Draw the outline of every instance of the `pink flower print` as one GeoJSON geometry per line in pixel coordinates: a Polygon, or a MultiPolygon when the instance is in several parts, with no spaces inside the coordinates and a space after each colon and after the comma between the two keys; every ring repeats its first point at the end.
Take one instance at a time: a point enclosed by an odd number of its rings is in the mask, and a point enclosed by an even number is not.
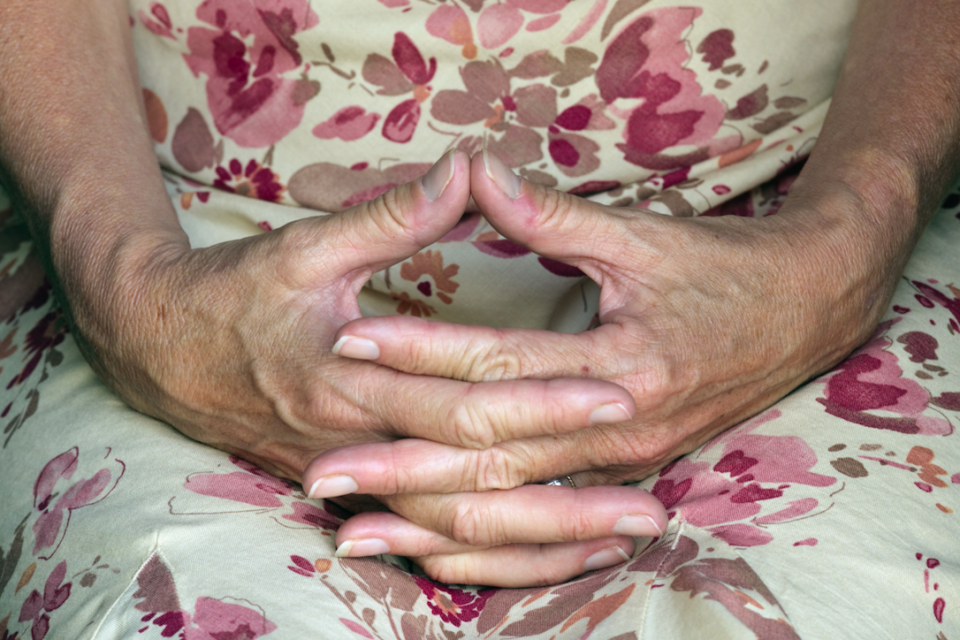
{"type": "MultiPolygon", "coordinates": [[[[526,23],[526,31],[531,32],[543,31],[555,25],[561,18],[560,12],[568,5],[567,0],[508,0],[503,4],[493,4],[483,9],[478,20],[478,31],[481,43],[486,49],[495,49],[504,45],[523,27],[526,18],[521,11],[532,13],[538,16],[526,23]]],[[[565,45],[569,43],[568,39],[564,41],[565,45]]],[[[600,13],[594,12],[598,18],[600,13]]]]}
{"type": "Polygon", "coordinates": [[[583,136],[562,133],[552,126],[548,138],[548,151],[555,164],[563,174],[573,177],[580,176],[595,170],[601,165],[596,153],[600,148],[598,144],[592,140],[583,136]]]}
{"type": "MultiPolygon", "coordinates": [[[[8,384],[7,389],[23,382],[29,377],[40,363],[47,352],[53,349],[63,341],[68,331],[67,323],[58,308],[46,314],[27,334],[23,348],[25,365],[18,375],[14,376],[8,384]]],[[[48,289],[46,284],[41,293],[43,302],[46,298],[48,289]]],[[[35,301],[31,300],[27,306],[28,310],[35,301]]]]}
{"type": "Polygon", "coordinates": [[[143,634],[152,625],[161,628],[160,635],[165,638],[179,637],[183,640],[254,640],[275,630],[277,626],[268,620],[263,612],[247,601],[240,604],[203,596],[196,599],[193,613],[181,607],[173,576],[158,554],[153,554],[136,575],[138,589],[132,597],[140,601],[132,607],[139,612],[146,613],[139,619],[147,624],[138,631],[143,634]]]}
{"type": "Polygon", "coordinates": [[[498,61],[475,61],[466,64],[460,73],[466,90],[444,90],[437,93],[432,102],[431,113],[437,120],[456,125],[465,125],[483,122],[485,128],[504,134],[499,138],[489,142],[488,148],[510,167],[518,167],[541,159],[543,137],[532,128],[537,127],[548,128],[557,116],[557,93],[553,87],[537,84],[512,90],[510,78],[498,61]]]}
{"type": "Polygon", "coordinates": [[[432,103],[431,114],[440,121],[457,125],[464,125],[483,122],[485,126],[496,131],[504,131],[513,120],[521,126],[546,127],[552,124],[557,115],[557,95],[554,88],[543,85],[532,85],[512,92],[510,78],[498,61],[475,61],[466,64],[460,72],[466,90],[445,90],[438,92],[432,103]]]}
{"type": "Polygon", "coordinates": [[[229,461],[243,470],[226,474],[203,473],[191,475],[183,486],[187,489],[198,494],[244,503],[258,507],[275,508],[284,505],[278,496],[291,496],[292,487],[286,482],[269,474],[253,464],[231,455],[229,461]]]}
{"type": "Polygon", "coordinates": [[[567,4],[568,0],[507,0],[507,4],[518,8],[528,12],[540,14],[548,14],[561,11],[567,4]]]}
{"type": "Polygon", "coordinates": [[[401,265],[400,274],[403,279],[412,282],[417,282],[417,289],[424,297],[431,297],[434,293],[445,305],[453,302],[452,296],[460,286],[453,279],[459,271],[459,264],[444,265],[443,255],[441,251],[432,251],[428,250],[419,252],[401,265]]]}
{"type": "Polygon", "coordinates": [[[226,168],[219,165],[216,170],[217,178],[213,181],[213,186],[222,190],[244,196],[277,203],[281,198],[285,188],[279,181],[279,176],[269,168],[252,159],[244,166],[238,159],[231,159],[226,168]]]}
{"type": "Polygon", "coordinates": [[[503,132],[503,136],[489,142],[489,149],[508,165],[514,167],[541,160],[543,137],[533,128],[548,128],[548,153],[561,172],[572,177],[584,175],[598,169],[600,161],[596,154],[601,149],[597,143],[578,132],[613,128],[615,123],[605,115],[606,104],[594,93],[558,113],[557,94],[555,88],[536,83],[513,91],[510,76],[497,61],[469,62],[460,72],[466,90],[443,90],[434,97],[431,114],[439,120],[456,126],[483,122],[484,126],[494,132],[503,132]]]}
{"type": "Polygon", "coordinates": [[[160,2],[153,2],[150,6],[150,15],[142,10],[138,11],[138,16],[145,27],[156,35],[176,40],[172,32],[172,23],[165,7],[160,2]]]}
{"type": "Polygon", "coordinates": [[[953,431],[953,425],[943,417],[926,414],[931,400],[930,394],[914,380],[902,377],[902,370],[899,366],[897,356],[887,350],[893,342],[884,335],[896,321],[892,320],[881,324],[873,338],[818,382],[824,384],[824,396],[817,399],[829,414],[866,427],[889,430],[901,433],[924,435],[950,435],[953,431]],[[896,414],[896,416],[878,415],[877,411],[896,414]]]}
{"type": "Polygon", "coordinates": [[[369,162],[360,162],[350,167],[328,163],[318,163],[301,168],[289,179],[288,188],[290,197],[302,205],[324,211],[340,211],[383,194],[398,185],[419,178],[430,169],[431,163],[402,163],[388,166],[382,170],[372,167],[369,162]]]}
{"type": "Polygon", "coordinates": [[[328,530],[337,530],[340,525],[350,514],[340,510],[333,502],[323,501],[324,510],[310,503],[297,501],[291,504],[293,514],[284,514],[282,518],[296,523],[308,525],[316,528],[328,530]]]}
{"type": "Polygon", "coordinates": [[[67,561],[61,561],[53,570],[46,580],[43,594],[36,590],[32,591],[22,605],[19,615],[18,622],[31,621],[31,640],[43,640],[49,631],[50,623],[49,613],[61,607],[67,600],[71,594],[72,582],[63,583],[66,573],[67,561]]]}
{"type": "Polygon", "coordinates": [[[262,613],[241,604],[225,602],[216,598],[201,597],[196,600],[193,616],[185,612],[185,640],[254,640],[275,630],[276,625],[265,619],[262,613]]]}
{"type": "Polygon", "coordinates": [[[208,104],[218,131],[242,147],[265,147],[274,144],[295,128],[302,119],[305,103],[317,94],[317,86],[304,78],[288,78],[288,74],[301,66],[303,62],[295,35],[316,25],[318,21],[307,0],[258,0],[241,4],[225,0],[207,0],[197,9],[197,17],[215,28],[191,27],[186,40],[191,52],[183,56],[194,75],[207,75],[206,89],[208,104]]]}
{"type": "Polygon", "coordinates": [[[595,75],[601,98],[609,104],[619,101],[628,101],[632,104],[624,131],[625,142],[617,145],[628,162],[652,169],[665,170],[683,167],[738,146],[738,141],[728,140],[714,142],[713,137],[720,130],[726,108],[715,96],[703,95],[695,73],[685,67],[689,55],[684,35],[702,10],[694,8],[664,8],[645,13],[626,27],[609,43],[595,75]],[[661,155],[665,150],[678,145],[698,147],[694,152],[674,157],[661,155]]]}
{"type": "Polygon", "coordinates": [[[412,299],[410,295],[406,292],[402,292],[399,294],[391,294],[392,299],[398,302],[396,313],[402,315],[409,313],[415,317],[423,317],[428,318],[437,313],[436,309],[422,300],[412,299]]]}
{"type": "MultiPolygon", "coordinates": [[[[471,243],[476,248],[483,253],[497,258],[510,259],[522,257],[532,253],[529,249],[508,239],[499,238],[495,239],[483,239],[484,233],[471,243]]],[[[572,278],[579,278],[585,276],[579,268],[548,258],[540,256],[537,259],[539,264],[548,271],[556,276],[572,278]]]]}
{"type": "Polygon", "coordinates": [[[462,47],[461,52],[464,58],[471,60],[477,57],[477,47],[473,40],[473,33],[469,19],[464,11],[458,6],[443,4],[433,11],[427,20],[426,25],[427,30],[430,34],[462,47]]]}
{"type": "Polygon", "coordinates": [[[184,484],[184,488],[196,494],[222,499],[249,505],[268,512],[288,505],[293,513],[285,513],[280,517],[291,522],[325,530],[336,530],[347,515],[332,503],[324,501],[322,509],[311,503],[299,500],[283,500],[293,496],[294,488],[287,482],[271,475],[251,463],[231,455],[229,461],[242,470],[229,473],[200,473],[189,476],[184,484]]]}
{"type": "Polygon", "coordinates": [[[45,549],[54,549],[47,555],[40,558],[46,560],[54,555],[67,530],[72,511],[101,501],[111,493],[124,473],[125,466],[120,460],[112,460],[121,468],[113,471],[107,468],[101,468],[90,477],[72,483],[68,482],[78,469],[79,449],[75,447],[49,461],[38,476],[34,488],[34,508],[41,513],[33,526],[35,536],[34,555],[45,549]]]}
{"type": "Polygon", "coordinates": [[[409,142],[415,132],[421,113],[420,105],[429,98],[431,90],[428,84],[435,74],[437,66],[436,58],[430,58],[429,63],[425,61],[418,48],[406,34],[398,31],[395,35],[392,50],[393,61],[375,53],[368,56],[364,63],[362,74],[365,80],[380,87],[377,93],[381,95],[402,95],[412,91],[413,97],[396,105],[385,118],[382,128],[382,135],[389,140],[399,143],[409,142]]]}
{"type": "Polygon", "coordinates": [[[734,546],[755,546],[769,543],[774,536],[760,527],[806,515],[820,505],[817,498],[800,491],[801,487],[826,487],[835,484],[835,478],[811,472],[811,468],[817,463],[817,456],[801,438],[790,436],[764,436],[750,433],[763,423],[779,416],[779,411],[774,410],[747,425],[726,433],[703,450],[696,460],[682,459],[662,470],[652,492],[668,509],[677,512],[681,519],[709,531],[734,546]],[[716,446],[723,446],[720,459],[713,463],[699,459],[716,446]],[[785,502],[788,491],[795,498],[785,502]]]}
{"type": "MultiPolygon", "coordinates": [[[[471,9],[480,12],[476,22],[477,35],[481,46],[488,50],[496,50],[507,44],[524,26],[525,20],[524,11],[538,15],[526,24],[526,30],[532,32],[540,31],[550,28],[560,20],[560,11],[567,6],[567,0],[509,0],[504,3],[491,3],[483,8],[480,0],[471,9]]],[[[476,59],[478,51],[473,38],[473,29],[467,15],[459,6],[441,5],[432,13],[427,22],[428,33],[462,47],[461,54],[468,60],[476,59]]],[[[581,27],[573,40],[579,39],[585,29],[581,27]]],[[[594,22],[601,13],[594,11],[594,22]]],[[[502,55],[512,51],[509,47],[502,55]]],[[[569,44],[570,40],[564,40],[565,44],[569,44]]]]}
{"type": "Polygon", "coordinates": [[[488,599],[499,590],[495,589],[481,589],[475,594],[462,590],[437,584],[420,577],[414,577],[415,581],[427,599],[428,607],[434,615],[438,616],[445,622],[459,628],[462,623],[470,621],[478,617],[488,599]]]}
{"type": "Polygon", "coordinates": [[[590,130],[612,129],[616,124],[604,114],[606,104],[600,100],[596,94],[592,94],[560,112],[548,130],[548,153],[562,173],[571,177],[582,176],[599,168],[600,160],[595,154],[600,149],[599,145],[589,138],[571,132],[590,130]]]}
{"type": "Polygon", "coordinates": [[[345,141],[353,141],[361,138],[372,130],[381,117],[375,113],[369,113],[360,106],[348,106],[339,110],[327,120],[315,127],[311,133],[321,139],[328,139],[339,138],[345,141]]]}
{"type": "Polygon", "coordinates": [[[699,44],[696,51],[701,54],[704,62],[709,63],[709,70],[713,71],[721,68],[726,60],[734,57],[735,51],[733,44],[735,37],[734,32],[728,29],[721,29],[712,32],[699,44]]]}
{"type": "Polygon", "coordinates": [[[929,284],[918,281],[911,281],[911,284],[920,292],[918,299],[923,306],[932,307],[933,303],[939,304],[951,313],[953,317],[949,322],[950,328],[956,332],[960,332],[960,290],[951,284],[947,284],[947,288],[954,297],[952,298],[929,284]]]}
{"type": "Polygon", "coordinates": [[[508,4],[495,4],[485,7],[478,19],[478,32],[481,45],[487,49],[496,49],[507,43],[521,28],[524,22],[524,17],[517,7],[508,4]]]}

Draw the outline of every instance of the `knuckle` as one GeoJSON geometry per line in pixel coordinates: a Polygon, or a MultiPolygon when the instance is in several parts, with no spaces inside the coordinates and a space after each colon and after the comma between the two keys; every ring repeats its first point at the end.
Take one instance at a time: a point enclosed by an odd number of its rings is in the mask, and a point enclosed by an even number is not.
{"type": "Polygon", "coordinates": [[[492,447],[484,451],[479,452],[473,456],[472,464],[464,465],[464,472],[465,476],[463,486],[474,486],[473,491],[481,491],[509,489],[520,486],[525,483],[524,474],[520,466],[515,463],[515,458],[507,451],[499,447],[492,447]]]}
{"type": "Polygon", "coordinates": [[[432,580],[445,584],[463,584],[471,582],[470,576],[469,563],[462,555],[446,555],[444,556],[431,556],[420,558],[419,563],[425,574],[432,580]]]}
{"type": "Polygon", "coordinates": [[[531,586],[538,587],[543,587],[552,586],[564,581],[569,577],[563,570],[556,561],[551,561],[542,559],[534,563],[531,569],[531,586]]]}
{"type": "Polygon", "coordinates": [[[400,355],[412,373],[429,373],[446,377],[458,377],[448,374],[452,372],[444,371],[434,372],[432,366],[438,361],[443,362],[448,354],[442,352],[440,347],[428,335],[426,339],[403,340],[400,355]]]}
{"type": "Polygon", "coordinates": [[[567,539],[579,541],[592,539],[596,537],[595,533],[596,527],[586,505],[582,508],[576,508],[568,512],[563,514],[562,529],[563,536],[567,539]]]}
{"type": "Polygon", "coordinates": [[[686,387],[683,377],[679,374],[675,361],[654,351],[644,357],[642,363],[637,365],[631,377],[631,383],[638,410],[643,409],[650,411],[674,400],[684,392],[686,387]]]}
{"type": "MultiPolygon", "coordinates": [[[[270,251],[270,255],[276,262],[275,271],[279,274],[296,274],[301,273],[310,251],[318,252],[317,244],[323,244],[324,236],[316,237],[308,230],[307,225],[300,221],[296,221],[273,230],[271,240],[276,246],[270,251]]],[[[322,252],[322,246],[318,250],[322,252]]]]}
{"type": "Polygon", "coordinates": [[[543,194],[541,203],[539,225],[543,228],[547,229],[558,230],[562,228],[571,211],[573,201],[571,197],[555,189],[546,189],[543,194]]]}
{"type": "Polygon", "coordinates": [[[464,359],[462,375],[463,379],[474,382],[481,382],[511,380],[519,378],[522,370],[520,357],[514,349],[506,348],[499,335],[496,340],[491,341],[488,345],[470,349],[471,357],[464,359]]]}
{"type": "MultiPolygon", "coordinates": [[[[333,424],[337,424],[337,419],[342,418],[341,411],[342,407],[338,403],[332,402],[327,394],[312,390],[305,393],[302,415],[297,416],[300,421],[323,427],[333,424]]],[[[276,409],[282,416],[285,412],[281,401],[276,409]]]]}
{"type": "Polygon", "coordinates": [[[592,441],[589,445],[590,449],[599,453],[591,462],[595,468],[600,468],[620,465],[647,466],[661,459],[670,448],[660,430],[652,429],[641,431],[606,427],[601,429],[592,429],[590,436],[592,441]]]}
{"type": "Polygon", "coordinates": [[[485,547],[492,546],[491,541],[497,537],[494,533],[497,528],[497,519],[486,509],[460,500],[458,503],[450,507],[447,515],[449,524],[449,537],[459,543],[470,546],[485,547]]]}
{"type": "MultiPolygon", "coordinates": [[[[621,357],[620,370],[627,372],[626,379],[637,403],[638,410],[651,411],[670,404],[677,405],[693,390],[699,388],[703,381],[703,373],[696,360],[688,358],[682,348],[678,349],[665,342],[663,336],[676,334],[676,327],[659,325],[651,327],[633,327],[629,337],[632,344],[647,346],[639,357],[636,350],[630,350],[621,357]]],[[[688,344],[697,344],[696,337],[687,335],[682,342],[688,344]]]]}
{"type": "Polygon", "coordinates": [[[371,218],[383,234],[395,234],[398,229],[407,230],[406,218],[404,214],[405,208],[397,189],[391,189],[370,202],[370,208],[374,214],[371,218]]]}
{"type": "Polygon", "coordinates": [[[398,452],[396,448],[391,448],[392,458],[389,466],[391,471],[384,475],[386,493],[395,494],[416,491],[418,488],[420,476],[417,468],[402,462],[398,457],[398,452]]]}
{"type": "Polygon", "coordinates": [[[408,545],[404,554],[414,558],[423,558],[425,559],[436,553],[434,544],[426,537],[419,537],[414,540],[409,540],[405,543],[408,545]]]}
{"type": "Polygon", "coordinates": [[[450,410],[448,418],[444,423],[449,441],[469,449],[489,449],[497,441],[486,413],[477,403],[466,397],[462,401],[456,402],[450,410]]]}

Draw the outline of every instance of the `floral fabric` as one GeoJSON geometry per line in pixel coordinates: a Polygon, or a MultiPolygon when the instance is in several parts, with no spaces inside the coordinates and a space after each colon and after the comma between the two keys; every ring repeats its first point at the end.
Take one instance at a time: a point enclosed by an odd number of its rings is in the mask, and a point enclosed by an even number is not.
{"type": "MultiPolygon", "coordinates": [[[[960,261],[960,195],[948,196],[910,263],[885,320],[869,342],[830,372],[641,483],[667,506],[672,518],[664,537],[641,541],[632,560],[555,587],[511,590],[437,584],[419,575],[402,559],[335,559],[333,535],[346,513],[233,457],[187,439],[168,426],[123,406],[86,366],[53,298],[22,221],[0,193],[0,515],[0,640],[179,638],[190,640],[277,638],[597,638],[952,638],[960,636],[960,555],[956,541],[960,503],[960,261]]],[[[433,3],[416,0],[292,0],[137,2],[129,6],[150,128],[177,212],[196,247],[270,230],[296,218],[335,213],[420,175],[446,150],[487,148],[528,178],[609,204],[646,207],[668,215],[775,215],[816,138],[841,59],[854,3],[769,1],[759,6],[730,0],[681,6],[655,0],[464,0],[433,3]]],[[[478,213],[469,213],[444,240],[373,278],[361,296],[366,314],[398,313],[465,322],[578,331],[591,325],[596,287],[567,266],[537,256],[498,236],[478,213]]]]}

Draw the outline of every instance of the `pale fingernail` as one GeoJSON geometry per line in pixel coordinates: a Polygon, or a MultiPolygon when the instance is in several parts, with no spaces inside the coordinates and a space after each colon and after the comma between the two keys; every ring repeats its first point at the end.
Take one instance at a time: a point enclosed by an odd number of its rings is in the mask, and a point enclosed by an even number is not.
{"type": "Polygon", "coordinates": [[[616,423],[626,421],[631,418],[630,414],[626,408],[620,403],[603,404],[594,408],[589,417],[590,423],[595,425],[616,423]]]}
{"type": "Polygon", "coordinates": [[[388,544],[381,539],[373,538],[368,539],[348,540],[338,546],[335,552],[335,557],[366,557],[390,553],[390,548],[388,544]]]}
{"type": "Polygon", "coordinates": [[[319,478],[311,487],[308,493],[309,497],[314,499],[329,498],[351,494],[357,492],[359,488],[357,483],[352,477],[345,475],[332,475],[319,478]]]}
{"type": "Polygon", "coordinates": [[[623,535],[639,537],[654,537],[661,536],[664,532],[652,517],[645,515],[625,515],[620,518],[613,528],[613,533],[619,535],[623,535]]]}
{"type": "Polygon", "coordinates": [[[584,572],[592,571],[610,567],[630,560],[630,557],[618,546],[614,546],[598,552],[588,557],[584,564],[584,572]]]}
{"type": "Polygon", "coordinates": [[[425,194],[430,201],[435,201],[440,197],[451,180],[454,174],[454,166],[453,157],[456,150],[451,150],[435,163],[427,173],[420,179],[421,185],[425,194]]]}
{"type": "Polygon", "coordinates": [[[515,199],[519,194],[521,183],[521,179],[502,162],[501,160],[484,148],[482,154],[485,170],[487,174],[500,188],[510,199],[515,199]]]}
{"type": "Polygon", "coordinates": [[[340,356],[354,359],[367,360],[374,360],[380,357],[380,351],[378,345],[374,342],[368,339],[360,338],[348,335],[340,338],[335,344],[332,349],[332,354],[340,356]]]}

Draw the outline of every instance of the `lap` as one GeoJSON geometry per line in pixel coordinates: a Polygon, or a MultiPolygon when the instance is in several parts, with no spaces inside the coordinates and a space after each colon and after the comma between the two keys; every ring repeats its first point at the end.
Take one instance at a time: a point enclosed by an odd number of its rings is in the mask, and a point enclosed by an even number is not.
{"type": "Polygon", "coordinates": [[[600,638],[935,637],[960,630],[960,557],[955,534],[960,503],[960,333],[960,221],[956,203],[938,214],[907,270],[892,307],[876,336],[835,370],[805,385],[763,414],[730,431],[640,484],[666,503],[672,515],[669,531],[658,541],[642,540],[632,561],[547,589],[500,590],[438,585],[411,572],[401,560],[335,559],[333,535],[343,515],[334,505],[306,499],[300,487],[270,477],[242,461],[185,438],[167,426],[127,408],[98,381],[81,356],[45,284],[22,227],[6,226],[0,245],[0,311],[10,316],[0,327],[0,405],[2,409],[0,622],[8,637],[87,638],[170,637],[185,629],[188,637],[298,638],[314,636],[386,638],[459,637],[600,638]]]}

